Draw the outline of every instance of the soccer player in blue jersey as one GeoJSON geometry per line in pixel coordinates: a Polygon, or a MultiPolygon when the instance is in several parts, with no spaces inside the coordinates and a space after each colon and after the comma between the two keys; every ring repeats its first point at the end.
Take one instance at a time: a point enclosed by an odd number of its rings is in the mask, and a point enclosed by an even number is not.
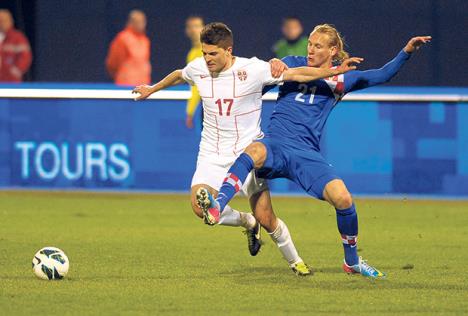
{"type": "MultiPolygon", "coordinates": [[[[412,37],[396,57],[379,69],[363,71],[352,71],[332,78],[315,80],[308,83],[288,82],[281,86],[276,104],[266,136],[248,146],[231,167],[215,200],[209,193],[202,190],[197,193],[207,201],[203,206],[206,219],[213,224],[217,223],[221,212],[236,193],[246,177],[252,169],[256,169],[259,177],[271,179],[276,178],[287,178],[297,183],[309,194],[316,198],[329,202],[336,209],[337,223],[344,247],[344,257],[343,270],[348,273],[356,273],[375,278],[385,277],[384,273],[371,266],[357,254],[358,218],[353,200],[343,181],[336,173],[333,167],[327,163],[320,152],[320,140],[325,123],[332,109],[342,98],[347,93],[384,83],[390,80],[410,57],[412,53],[431,40],[429,36],[412,37]]],[[[307,66],[325,68],[333,67],[333,63],[339,63],[349,55],[344,50],[342,36],[332,25],[324,24],[316,26],[308,38],[308,57],[288,56],[282,59],[287,67],[307,66]]],[[[255,214],[257,219],[270,234],[282,229],[282,222],[272,214],[255,214]]]]}

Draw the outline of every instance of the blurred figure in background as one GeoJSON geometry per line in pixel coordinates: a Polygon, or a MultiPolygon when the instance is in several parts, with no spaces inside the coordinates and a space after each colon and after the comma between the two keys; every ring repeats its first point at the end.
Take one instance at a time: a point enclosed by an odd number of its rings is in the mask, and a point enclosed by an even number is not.
{"type": "MultiPolygon", "coordinates": [[[[186,61],[187,64],[199,57],[203,56],[200,39],[200,34],[204,26],[204,22],[202,16],[192,15],[187,18],[185,28],[186,35],[191,41],[192,46],[187,56],[186,61]]],[[[199,93],[195,85],[191,87],[192,97],[187,101],[186,114],[186,124],[187,128],[193,128],[193,117],[199,104],[201,100],[199,93]]]]}
{"type": "Polygon", "coordinates": [[[282,58],[286,56],[303,56],[307,55],[307,48],[308,40],[306,36],[302,36],[303,28],[299,18],[292,16],[284,18],[282,26],[282,31],[284,38],[275,43],[273,47],[273,51],[277,58],[282,58]]]}
{"type": "Polygon", "coordinates": [[[130,85],[149,84],[151,80],[150,47],[150,41],[146,34],[146,17],[145,13],[139,10],[132,10],[129,15],[126,28],[115,37],[111,44],[106,61],[107,70],[116,84],[123,85],[130,85]]]}
{"type": "Polygon", "coordinates": [[[0,82],[21,82],[23,76],[28,70],[31,64],[32,59],[32,55],[29,42],[22,32],[14,28],[14,22],[10,11],[4,9],[0,9],[0,82]]]}

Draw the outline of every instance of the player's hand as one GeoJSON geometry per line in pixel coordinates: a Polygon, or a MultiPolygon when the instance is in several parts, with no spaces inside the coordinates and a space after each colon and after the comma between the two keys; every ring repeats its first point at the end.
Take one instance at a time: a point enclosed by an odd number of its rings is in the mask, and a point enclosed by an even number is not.
{"type": "Polygon", "coordinates": [[[274,58],[269,61],[271,68],[271,73],[273,78],[278,78],[282,75],[284,71],[288,70],[288,66],[282,61],[280,59],[274,58]]]}
{"type": "Polygon", "coordinates": [[[343,61],[339,67],[337,69],[341,72],[339,73],[344,73],[350,71],[350,70],[354,70],[358,67],[356,65],[361,63],[364,59],[359,57],[352,57],[344,60],[343,61]]]}
{"type": "Polygon", "coordinates": [[[414,37],[410,39],[406,46],[404,47],[404,51],[407,53],[412,53],[417,50],[425,44],[430,42],[432,39],[432,37],[430,36],[417,36],[419,37],[414,37]]]}
{"type": "Polygon", "coordinates": [[[140,95],[135,98],[136,101],[143,100],[149,97],[153,92],[152,87],[148,85],[139,85],[133,89],[132,94],[138,94],[140,95]]]}
{"type": "Polygon", "coordinates": [[[187,128],[192,129],[194,127],[193,122],[193,117],[191,116],[187,116],[186,119],[185,123],[187,128]]]}

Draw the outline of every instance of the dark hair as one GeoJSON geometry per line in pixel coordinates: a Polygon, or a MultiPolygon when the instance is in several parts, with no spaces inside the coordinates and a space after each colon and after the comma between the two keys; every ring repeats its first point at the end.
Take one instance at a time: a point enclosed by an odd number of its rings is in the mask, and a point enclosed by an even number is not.
{"type": "Polygon", "coordinates": [[[233,36],[232,32],[224,23],[218,22],[214,22],[206,25],[203,29],[200,36],[201,42],[206,44],[213,45],[226,49],[233,46],[233,36]]]}

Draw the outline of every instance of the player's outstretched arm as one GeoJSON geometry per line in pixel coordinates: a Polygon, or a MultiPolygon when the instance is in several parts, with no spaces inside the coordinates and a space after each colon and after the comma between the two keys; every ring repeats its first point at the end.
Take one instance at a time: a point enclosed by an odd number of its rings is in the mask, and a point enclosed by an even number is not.
{"type": "Polygon", "coordinates": [[[432,39],[432,37],[430,36],[417,36],[419,37],[414,37],[410,39],[406,46],[405,46],[403,50],[407,53],[410,54],[418,50],[425,44],[430,42],[432,39]]]}
{"type": "Polygon", "coordinates": [[[345,60],[343,62],[339,67],[333,69],[331,68],[300,67],[294,68],[290,68],[284,71],[283,76],[284,81],[307,82],[323,78],[326,78],[341,74],[356,69],[356,65],[363,61],[363,58],[353,57],[345,60]]]}
{"type": "Polygon", "coordinates": [[[358,71],[347,74],[345,81],[345,93],[350,92],[385,83],[387,82],[397,74],[400,69],[413,53],[419,49],[425,44],[430,42],[432,38],[429,36],[418,36],[410,39],[407,44],[399,53],[396,57],[379,69],[373,69],[365,71],[358,71]]]}
{"type": "Polygon", "coordinates": [[[135,99],[136,101],[143,100],[147,98],[152,94],[158,91],[174,85],[176,85],[185,82],[182,76],[182,70],[175,70],[163,79],[157,83],[153,85],[139,85],[133,89],[132,94],[139,94],[135,99]]]}

